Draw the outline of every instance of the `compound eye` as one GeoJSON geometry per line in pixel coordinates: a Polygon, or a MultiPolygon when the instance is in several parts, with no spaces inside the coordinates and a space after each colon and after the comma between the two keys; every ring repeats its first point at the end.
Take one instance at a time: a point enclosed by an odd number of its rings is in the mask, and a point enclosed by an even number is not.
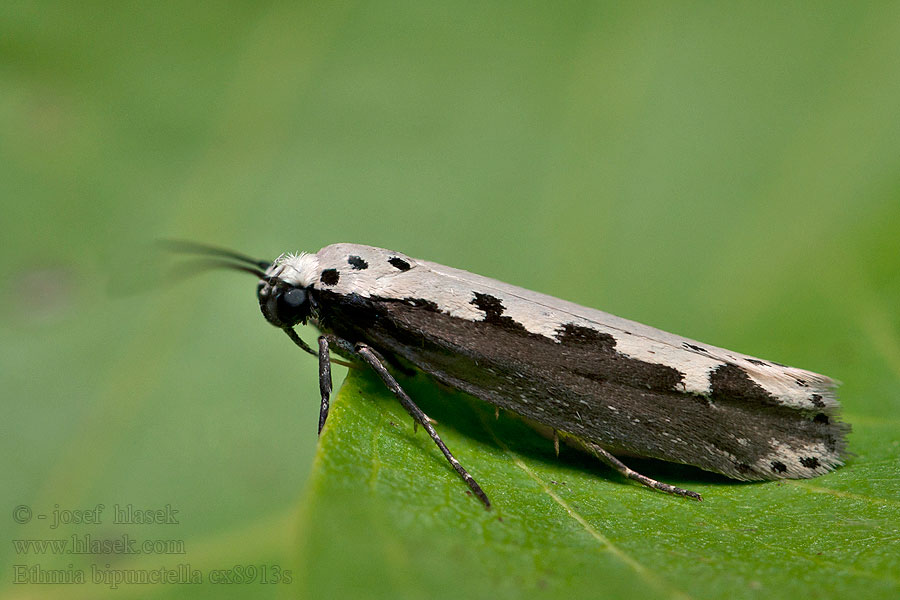
{"type": "Polygon", "coordinates": [[[296,288],[292,288],[279,295],[277,302],[277,312],[279,320],[286,324],[293,324],[305,320],[309,310],[307,293],[304,289],[296,288]]]}
{"type": "Polygon", "coordinates": [[[296,288],[291,288],[283,294],[281,299],[284,306],[294,309],[301,307],[307,300],[307,294],[304,289],[296,288]]]}

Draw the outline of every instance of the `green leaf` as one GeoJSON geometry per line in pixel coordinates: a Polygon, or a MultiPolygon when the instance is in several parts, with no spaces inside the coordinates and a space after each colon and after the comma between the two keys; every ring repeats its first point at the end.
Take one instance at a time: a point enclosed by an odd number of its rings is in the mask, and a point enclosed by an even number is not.
{"type": "Polygon", "coordinates": [[[631,461],[648,474],[702,493],[703,503],[669,496],[632,484],[586,456],[564,447],[558,459],[551,443],[505,412],[496,420],[493,408],[470,397],[443,389],[423,375],[403,383],[428,414],[455,455],[481,483],[495,505],[491,511],[484,511],[424,432],[414,433],[411,420],[374,375],[353,370],[339,392],[321,440],[300,527],[304,575],[299,578],[315,596],[384,598],[471,597],[512,598],[535,597],[699,598],[896,597],[900,590],[898,527],[900,511],[896,480],[898,447],[891,437],[897,426],[893,421],[854,419],[853,450],[860,455],[838,471],[815,480],[745,484],[688,468],[651,461],[631,461]]]}

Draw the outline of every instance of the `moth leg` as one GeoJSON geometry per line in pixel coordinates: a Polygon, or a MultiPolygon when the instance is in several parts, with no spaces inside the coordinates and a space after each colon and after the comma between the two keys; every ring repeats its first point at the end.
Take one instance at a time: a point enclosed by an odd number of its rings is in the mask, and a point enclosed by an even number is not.
{"type": "Polygon", "coordinates": [[[660,482],[639,473],[631,469],[607,451],[598,445],[593,443],[584,441],[584,445],[595,457],[620,473],[627,478],[634,480],[650,488],[672,494],[692,498],[701,502],[702,498],[698,493],[660,482]]]}
{"type": "Polygon", "coordinates": [[[332,388],[331,364],[329,350],[329,342],[328,338],[324,336],[318,337],[319,381],[321,400],[318,429],[318,434],[320,435],[327,419],[330,406],[330,396],[332,388]]]}
{"type": "Polygon", "coordinates": [[[319,365],[319,383],[321,398],[318,433],[320,435],[328,416],[330,405],[330,396],[332,389],[331,362],[352,368],[358,365],[330,357],[330,343],[352,354],[355,352],[353,345],[345,340],[332,335],[323,335],[318,338],[318,352],[313,351],[299,336],[294,329],[288,327],[283,329],[290,339],[300,348],[318,357],[319,365]]]}
{"type": "Polygon", "coordinates": [[[491,505],[488,498],[480,486],[450,452],[431,424],[429,419],[419,407],[415,404],[385,367],[381,358],[372,348],[364,344],[357,344],[356,353],[373,368],[393,394],[397,397],[400,403],[416,422],[424,428],[452,466],[472,491],[483,503],[486,509],[490,509],[491,505]]]}
{"type": "MultiPolygon", "coordinates": [[[[314,356],[318,356],[318,353],[312,349],[302,340],[294,329],[290,327],[283,328],[283,330],[294,343],[305,352],[314,356]]],[[[330,361],[345,367],[352,368],[357,365],[335,358],[329,358],[330,361]]],[[[334,336],[327,336],[330,337],[332,342],[339,339],[334,336]]],[[[349,341],[344,343],[349,345],[349,341]]],[[[352,344],[350,348],[352,350],[352,344]]]]}

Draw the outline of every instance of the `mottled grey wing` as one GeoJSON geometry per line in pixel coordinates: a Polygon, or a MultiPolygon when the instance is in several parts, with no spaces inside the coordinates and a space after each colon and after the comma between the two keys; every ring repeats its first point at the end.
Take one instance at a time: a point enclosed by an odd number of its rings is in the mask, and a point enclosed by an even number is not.
{"type": "MultiPolygon", "coordinates": [[[[498,290],[480,280],[463,282],[473,288],[471,302],[482,317],[478,320],[449,314],[429,294],[415,293],[383,296],[323,292],[320,326],[352,341],[369,343],[387,355],[397,355],[446,384],[565,433],[596,443],[609,450],[688,464],[743,480],[817,476],[841,464],[847,427],[827,414],[783,404],[753,382],[741,368],[726,362],[711,372],[708,395],[684,392],[684,373],[671,365],[643,360],[618,351],[622,338],[575,320],[560,324],[553,336],[533,332],[506,310],[512,296],[509,290],[529,292],[510,285],[498,290]]],[[[521,302],[545,306],[530,293],[520,295],[521,302]]]]}

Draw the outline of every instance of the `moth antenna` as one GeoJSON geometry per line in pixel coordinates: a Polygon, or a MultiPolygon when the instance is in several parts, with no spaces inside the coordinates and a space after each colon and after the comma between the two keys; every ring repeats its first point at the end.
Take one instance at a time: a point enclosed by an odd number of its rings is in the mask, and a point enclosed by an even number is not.
{"type": "Polygon", "coordinates": [[[222,259],[212,258],[197,258],[181,264],[178,268],[180,272],[175,272],[175,279],[181,279],[186,278],[206,271],[218,269],[227,269],[245,272],[252,274],[258,278],[264,280],[269,281],[273,278],[268,277],[264,271],[260,269],[241,264],[236,264],[222,259]]]}
{"type": "Polygon", "coordinates": [[[215,257],[223,259],[227,258],[242,263],[256,267],[265,271],[271,264],[271,262],[252,258],[243,254],[220,247],[181,240],[167,239],[157,240],[158,244],[171,252],[186,254],[203,255],[215,257]]]}

